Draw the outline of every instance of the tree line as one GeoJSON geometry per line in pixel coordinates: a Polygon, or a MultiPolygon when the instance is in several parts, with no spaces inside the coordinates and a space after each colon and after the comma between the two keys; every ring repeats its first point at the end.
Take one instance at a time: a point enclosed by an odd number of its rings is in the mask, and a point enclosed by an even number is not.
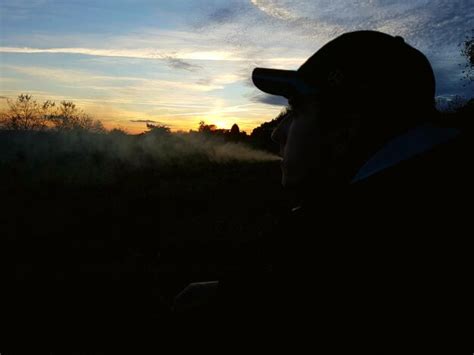
{"type": "MultiPolygon", "coordinates": [[[[58,104],[49,100],[39,103],[29,94],[21,94],[14,100],[7,99],[8,108],[0,113],[0,130],[29,131],[53,131],[64,132],[77,131],[93,133],[103,133],[107,132],[100,120],[96,120],[80,109],[72,101],[62,101],[58,104]]],[[[231,129],[219,129],[213,124],[208,124],[204,121],[199,122],[197,130],[190,130],[189,134],[205,135],[210,137],[221,138],[228,142],[241,143],[247,144],[255,148],[268,151],[274,153],[278,153],[279,147],[271,138],[271,133],[280,122],[285,115],[285,109],[277,117],[256,127],[250,135],[240,130],[238,125],[234,124],[231,129]]],[[[450,121],[461,126],[472,126],[474,122],[472,120],[474,113],[474,98],[469,99],[457,96],[446,102],[439,102],[441,109],[440,118],[450,121]]],[[[157,138],[168,136],[173,134],[168,126],[161,124],[153,124],[147,123],[147,130],[142,136],[153,136],[157,138]]],[[[112,129],[108,134],[115,135],[128,135],[125,131],[118,129],[112,129]]]]}
{"type": "MultiPolygon", "coordinates": [[[[7,99],[7,107],[0,114],[0,130],[7,131],[26,131],[63,132],[107,133],[105,128],[101,121],[93,118],[81,109],[72,101],[62,101],[58,103],[50,100],[39,102],[31,95],[22,93],[15,100],[7,99]]],[[[199,122],[197,130],[190,130],[188,134],[196,134],[224,140],[226,142],[243,143],[259,149],[275,152],[279,151],[277,145],[270,140],[271,130],[270,126],[274,126],[275,119],[270,123],[256,128],[250,135],[242,131],[236,123],[229,129],[219,129],[215,124],[208,124],[204,121],[199,122]]],[[[163,139],[173,134],[168,126],[161,124],[146,123],[147,131],[137,136],[152,136],[156,138],[163,139]]],[[[107,131],[112,136],[125,136],[129,133],[118,128],[107,131]]]]}
{"type": "Polygon", "coordinates": [[[48,130],[59,131],[85,131],[93,133],[103,133],[106,131],[101,121],[94,119],[76,106],[72,101],[62,101],[58,104],[51,100],[47,100],[42,103],[37,102],[30,94],[21,94],[14,100],[7,99],[7,109],[0,113],[0,129],[6,130],[27,131],[44,131],[48,130]]]}

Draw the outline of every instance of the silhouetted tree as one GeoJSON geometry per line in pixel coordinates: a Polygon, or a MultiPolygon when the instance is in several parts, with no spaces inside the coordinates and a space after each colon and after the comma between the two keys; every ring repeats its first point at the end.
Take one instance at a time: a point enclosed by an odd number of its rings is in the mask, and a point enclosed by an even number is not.
{"type": "Polygon", "coordinates": [[[237,124],[233,124],[231,128],[230,133],[231,135],[238,136],[240,134],[240,130],[237,124]]]}
{"type": "Polygon", "coordinates": [[[146,135],[159,136],[169,135],[171,132],[170,128],[168,126],[161,124],[153,124],[147,123],[146,125],[149,130],[145,133],[146,135]]]}
{"type": "Polygon", "coordinates": [[[71,101],[62,101],[54,113],[50,114],[48,118],[53,124],[55,129],[61,131],[81,130],[96,133],[102,133],[106,131],[103,125],[99,120],[95,120],[81,110],[71,101]]]}
{"type": "Polygon", "coordinates": [[[464,97],[459,95],[455,95],[447,100],[441,108],[440,106],[440,111],[444,112],[445,113],[456,113],[466,105],[468,101],[468,99],[464,97]]]}
{"type": "Polygon", "coordinates": [[[217,129],[216,125],[212,124],[211,125],[207,125],[204,121],[200,121],[198,131],[201,133],[212,133],[216,131],[217,129]]]}
{"type": "MultiPolygon", "coordinates": [[[[467,62],[463,71],[463,73],[466,79],[470,82],[474,81],[474,35],[469,36],[465,40],[462,44],[461,53],[465,58],[466,58],[467,62]]],[[[473,32],[474,34],[474,29],[473,32]]]]}
{"type": "Polygon", "coordinates": [[[441,101],[441,103],[438,107],[440,114],[439,118],[446,122],[449,122],[453,127],[466,128],[472,130],[474,127],[474,98],[468,99],[465,97],[457,95],[448,100],[441,101]]]}
{"type": "Polygon", "coordinates": [[[92,119],[89,115],[78,109],[74,103],[69,101],[62,101],[59,106],[49,100],[45,101],[41,104],[34,100],[31,95],[25,94],[20,94],[15,101],[7,100],[8,104],[8,109],[0,115],[0,125],[2,129],[19,130],[37,130],[54,129],[59,131],[82,130],[95,133],[104,133],[105,129],[101,121],[92,119]]]}
{"type": "Polygon", "coordinates": [[[237,124],[233,124],[230,130],[228,130],[225,134],[226,139],[227,139],[233,142],[244,142],[248,140],[248,137],[246,132],[244,131],[240,131],[240,129],[238,125],[237,124]]]}
{"type": "Polygon", "coordinates": [[[114,128],[108,132],[109,135],[116,136],[126,136],[129,134],[126,131],[120,128],[114,128]]]}
{"type": "Polygon", "coordinates": [[[272,152],[276,153],[280,150],[278,144],[272,141],[271,136],[272,132],[278,125],[282,120],[286,114],[286,110],[283,110],[277,117],[268,122],[262,124],[258,127],[253,130],[250,136],[250,140],[251,144],[257,148],[266,150],[272,152]]]}
{"type": "Polygon", "coordinates": [[[14,102],[7,98],[8,108],[6,111],[1,113],[0,120],[0,125],[2,129],[21,130],[43,130],[47,128],[48,118],[48,114],[55,105],[54,103],[48,100],[41,104],[34,100],[31,95],[25,94],[20,94],[14,102]]]}

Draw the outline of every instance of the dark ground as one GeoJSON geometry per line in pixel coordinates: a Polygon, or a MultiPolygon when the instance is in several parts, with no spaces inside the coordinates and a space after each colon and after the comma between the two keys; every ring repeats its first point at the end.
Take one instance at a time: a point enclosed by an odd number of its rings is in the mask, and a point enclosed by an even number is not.
{"type": "Polygon", "coordinates": [[[220,164],[203,160],[190,164],[172,164],[156,167],[152,164],[133,169],[118,162],[104,162],[102,157],[64,156],[33,163],[28,156],[17,153],[14,159],[4,160],[0,168],[2,251],[7,264],[8,278],[14,281],[13,288],[4,288],[7,299],[3,314],[12,326],[22,331],[41,329],[51,333],[83,324],[87,330],[115,327],[124,333],[139,329],[152,330],[169,322],[173,297],[190,282],[217,279],[245,268],[264,269],[268,263],[267,246],[289,204],[280,186],[279,162],[229,162],[220,164]],[[114,179],[94,179],[94,172],[100,171],[100,166],[109,169],[114,179]],[[87,172],[87,179],[76,177],[87,172]]]}

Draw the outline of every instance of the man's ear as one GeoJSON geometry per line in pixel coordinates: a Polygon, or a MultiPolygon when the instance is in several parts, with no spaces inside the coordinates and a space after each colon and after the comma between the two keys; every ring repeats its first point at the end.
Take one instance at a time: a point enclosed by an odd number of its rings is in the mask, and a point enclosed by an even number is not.
{"type": "Polygon", "coordinates": [[[329,174],[336,177],[352,177],[353,164],[358,164],[358,157],[361,147],[365,144],[364,139],[364,128],[362,122],[362,115],[358,115],[354,114],[347,118],[347,120],[344,125],[340,126],[333,142],[332,149],[332,161],[329,174]]]}

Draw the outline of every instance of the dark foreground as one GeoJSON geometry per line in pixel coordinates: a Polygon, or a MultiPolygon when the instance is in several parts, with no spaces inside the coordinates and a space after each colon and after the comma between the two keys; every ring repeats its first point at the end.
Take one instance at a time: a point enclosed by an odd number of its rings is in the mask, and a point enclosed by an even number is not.
{"type": "Polygon", "coordinates": [[[20,154],[1,165],[0,182],[2,208],[0,216],[2,252],[7,265],[8,277],[15,284],[5,287],[3,292],[7,300],[3,308],[4,319],[17,334],[42,331],[53,337],[76,327],[93,334],[102,329],[114,329],[120,333],[137,332],[155,332],[155,328],[170,325],[170,311],[174,296],[190,282],[219,279],[225,275],[235,275],[243,268],[265,269],[268,265],[266,246],[288,204],[279,185],[279,162],[230,162],[220,163],[198,160],[193,164],[176,163],[164,166],[144,165],[133,169],[119,162],[102,161],[100,156],[81,158],[75,155],[37,166],[20,154]],[[114,179],[94,179],[94,175],[103,168],[111,170],[114,179]]]}

